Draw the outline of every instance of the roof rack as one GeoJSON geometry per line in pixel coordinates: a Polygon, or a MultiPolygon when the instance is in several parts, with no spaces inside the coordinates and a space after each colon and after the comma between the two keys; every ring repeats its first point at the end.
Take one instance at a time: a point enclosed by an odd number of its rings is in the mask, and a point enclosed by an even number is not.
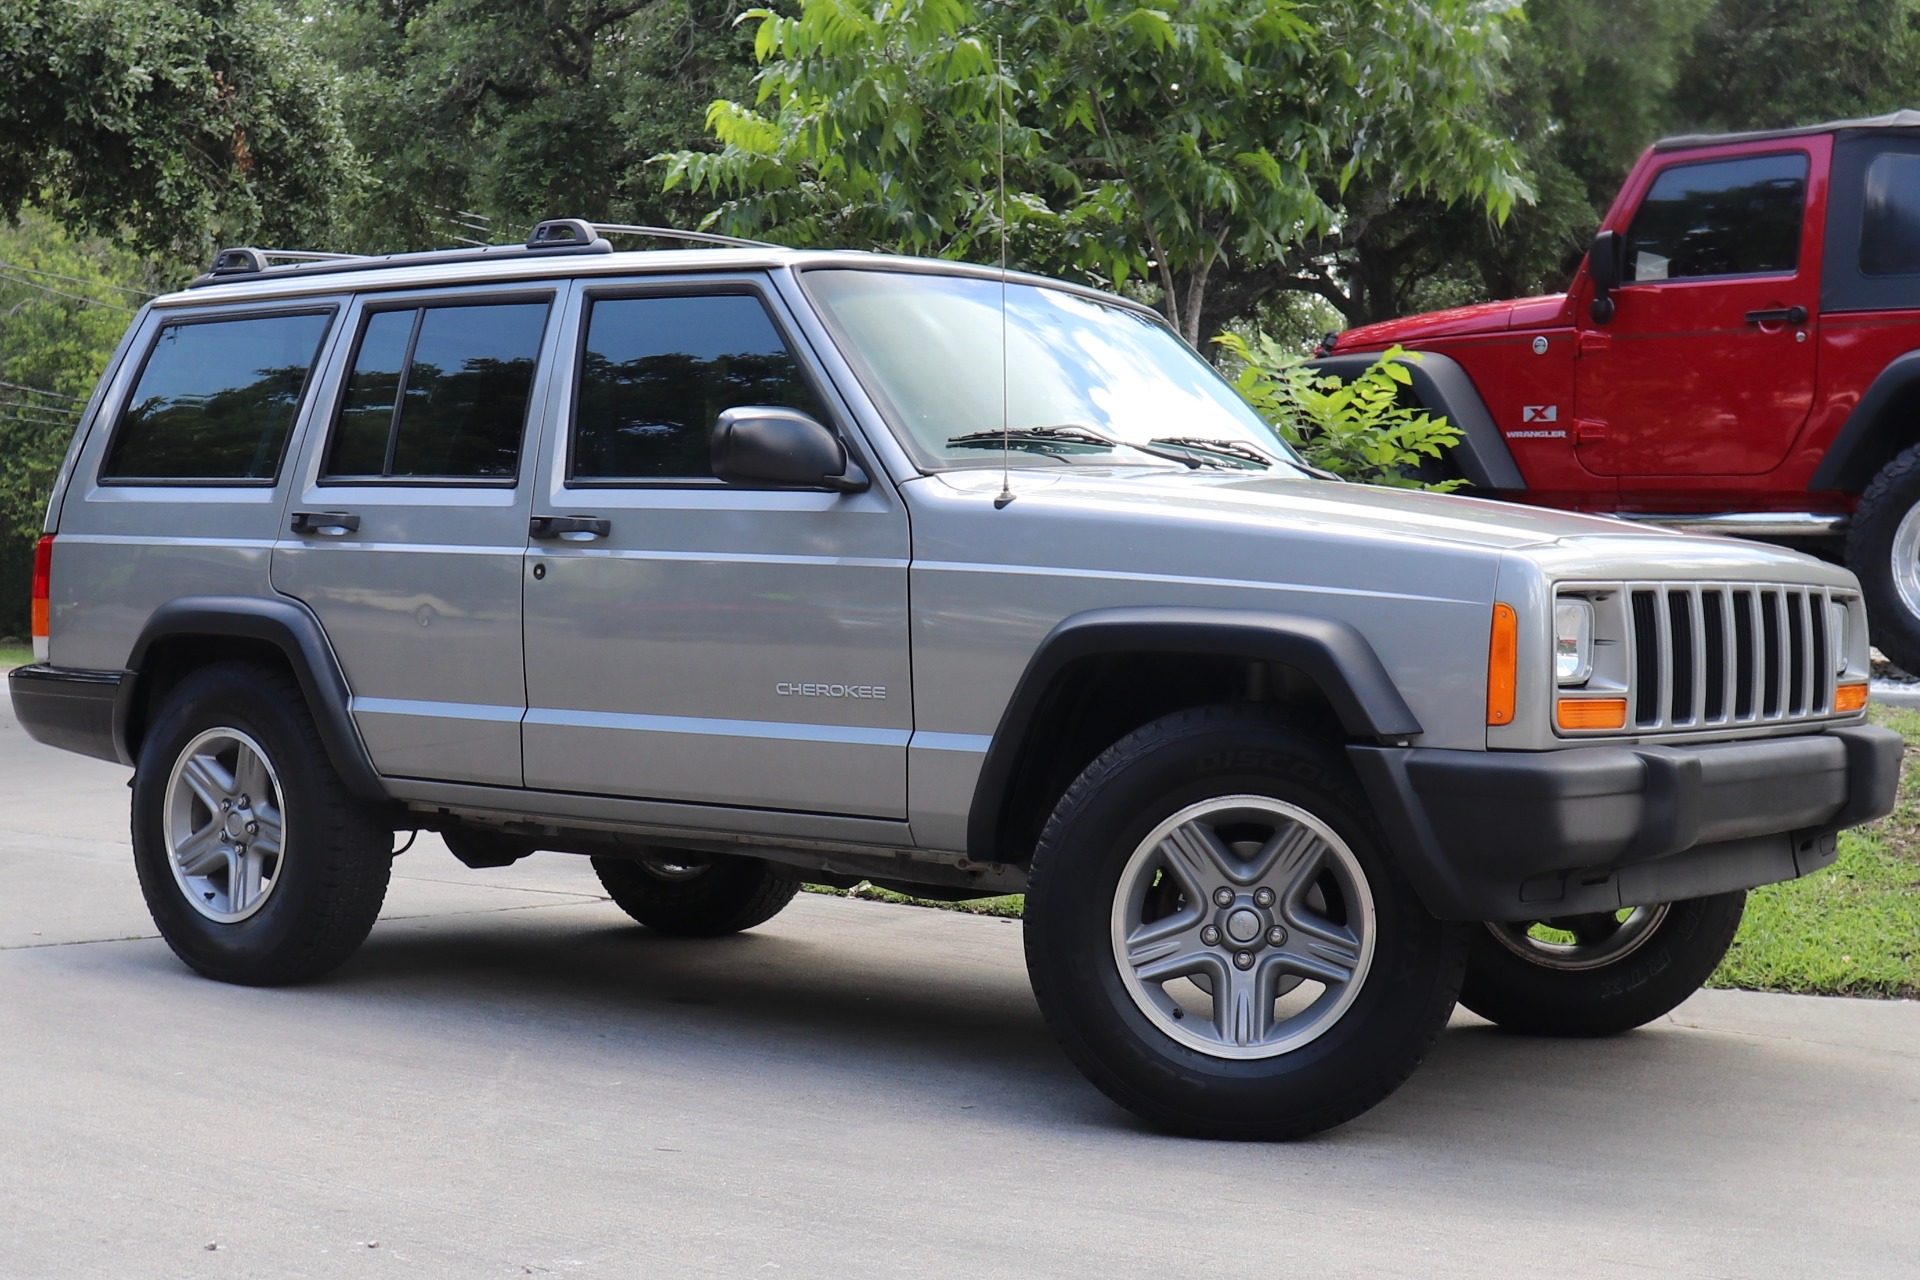
{"type": "Polygon", "coordinates": [[[614,252],[606,234],[625,234],[724,246],[777,249],[783,246],[711,233],[641,225],[597,224],[578,218],[547,219],[537,224],[525,243],[378,255],[361,255],[240,247],[219,250],[209,270],[188,283],[190,289],[264,275],[312,275],[377,269],[390,266],[428,265],[511,258],[573,254],[605,254],[614,252]]]}

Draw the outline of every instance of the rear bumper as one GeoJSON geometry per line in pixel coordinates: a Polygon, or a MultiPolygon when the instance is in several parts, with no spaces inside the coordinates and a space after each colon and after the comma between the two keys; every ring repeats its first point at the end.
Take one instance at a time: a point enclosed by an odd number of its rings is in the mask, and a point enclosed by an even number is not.
{"type": "Polygon", "coordinates": [[[119,749],[120,706],[124,680],[123,672],[70,669],[38,664],[13,669],[8,679],[14,715],[28,735],[41,743],[118,763],[129,763],[119,749]]]}
{"type": "Polygon", "coordinates": [[[1839,830],[1882,816],[1893,808],[1903,746],[1900,735],[1873,726],[1853,726],[1797,736],[1685,746],[1591,747],[1532,753],[1365,747],[1348,748],[1382,823],[1428,908],[1444,918],[1468,920],[1535,919],[1701,896],[1794,878],[1833,862],[1839,830]]]}

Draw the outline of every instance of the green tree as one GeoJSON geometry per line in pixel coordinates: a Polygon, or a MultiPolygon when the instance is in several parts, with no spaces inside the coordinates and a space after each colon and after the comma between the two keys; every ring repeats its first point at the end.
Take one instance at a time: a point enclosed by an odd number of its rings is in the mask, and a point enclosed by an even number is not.
{"type": "Polygon", "coordinates": [[[1719,0],[1695,31],[1672,95],[1668,123],[1671,129],[1711,131],[1785,127],[1920,106],[1920,7],[1911,0],[1853,0],[1817,5],[1778,0],[1719,0]]]}
{"type": "Polygon", "coordinates": [[[205,261],[212,244],[264,237],[300,243],[324,236],[336,199],[356,183],[358,168],[333,101],[332,78],[291,35],[285,14],[268,0],[5,0],[0,5],[0,219],[13,220],[27,204],[43,206],[74,230],[121,237],[144,250],[205,261]]]}
{"type": "Polygon", "coordinates": [[[1497,218],[1530,194],[1507,143],[1477,110],[1498,69],[1511,4],[1453,0],[1415,6],[1383,0],[1190,0],[1167,8],[1125,0],[1053,0],[991,7],[967,0],[802,0],[795,15],[752,10],[760,70],[756,103],[717,102],[708,116],[719,151],[683,150],[669,158],[669,182],[725,198],[712,221],[733,231],[989,259],[1000,232],[998,159],[1004,127],[1009,235],[1024,266],[1119,286],[1144,279],[1163,310],[1190,340],[1253,308],[1280,284],[1266,269],[1291,247],[1337,226],[1339,193],[1359,180],[1473,204],[1497,218]]]}
{"type": "Polygon", "coordinates": [[[139,257],[100,240],[74,241],[44,214],[27,213],[16,227],[0,227],[0,636],[25,634],[32,544],[41,527],[50,488],[85,401],[140,302],[157,286],[152,269],[139,257]]]}
{"type": "Polygon", "coordinates": [[[745,90],[752,62],[750,33],[735,29],[732,0],[304,0],[306,38],[319,55],[340,68],[349,130],[370,164],[373,179],[346,221],[345,235],[361,248],[418,248],[460,239],[495,241],[520,237],[541,217],[572,215],[600,220],[689,225],[699,217],[685,199],[662,196],[662,171],[647,162],[660,151],[700,144],[707,103],[745,90]]]}

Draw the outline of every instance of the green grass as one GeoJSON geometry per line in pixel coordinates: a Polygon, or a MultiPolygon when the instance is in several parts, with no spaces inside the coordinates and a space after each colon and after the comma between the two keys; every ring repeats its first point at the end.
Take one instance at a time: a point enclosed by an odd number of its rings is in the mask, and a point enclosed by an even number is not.
{"type": "Polygon", "coordinates": [[[0,642],[0,670],[7,670],[14,667],[28,664],[33,661],[31,647],[10,642],[0,642]]]}
{"type": "MultiPolygon", "coordinates": [[[[1920,711],[1874,707],[1872,719],[1903,734],[1909,746],[1897,809],[1886,820],[1842,834],[1839,859],[1833,867],[1796,881],[1760,888],[1750,893],[1745,919],[1733,947],[1709,986],[1810,994],[1920,998],[1920,739],[1920,711]]],[[[864,885],[850,891],[808,885],[809,892],[1016,918],[1022,914],[1024,899],[1017,894],[959,903],[927,901],[864,885]]]]}
{"type": "Polygon", "coordinates": [[[1876,707],[1871,718],[1900,732],[1909,743],[1896,812],[1870,826],[1843,833],[1835,866],[1805,878],[1756,890],[1749,895],[1746,916],[1731,952],[1708,985],[1732,988],[1879,997],[1920,997],[1920,753],[1920,712],[1876,707]]]}

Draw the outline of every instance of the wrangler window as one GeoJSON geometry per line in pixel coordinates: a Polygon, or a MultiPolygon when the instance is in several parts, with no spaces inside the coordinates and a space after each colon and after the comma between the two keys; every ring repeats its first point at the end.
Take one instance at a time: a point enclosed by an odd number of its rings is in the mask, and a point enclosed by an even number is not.
{"type": "Polygon", "coordinates": [[[796,359],[758,299],[743,293],[703,296],[660,295],[592,300],[579,379],[570,478],[586,482],[628,480],[682,481],[711,479],[711,434],[718,415],[726,409],[748,405],[780,406],[803,411],[823,423],[827,420],[796,359]]]}
{"type": "Polygon", "coordinates": [[[232,319],[179,321],[162,325],[148,354],[99,474],[102,481],[145,482],[273,483],[306,382],[333,315],[328,311],[232,319]]]}
{"type": "Polygon", "coordinates": [[[1890,153],[1875,157],[1867,168],[1864,182],[1859,259],[1861,274],[1875,276],[1920,274],[1920,154],[1890,153]]]}
{"type": "Polygon", "coordinates": [[[432,306],[373,312],[366,320],[342,399],[323,479],[439,479],[510,482],[517,474],[532,384],[548,310],[546,301],[432,306]]]}
{"type": "Polygon", "coordinates": [[[1808,166],[1807,155],[1798,152],[1673,166],[1659,173],[1629,228],[1624,283],[1646,283],[1674,279],[1763,274],[1791,274],[1797,267],[1808,166]]]}

